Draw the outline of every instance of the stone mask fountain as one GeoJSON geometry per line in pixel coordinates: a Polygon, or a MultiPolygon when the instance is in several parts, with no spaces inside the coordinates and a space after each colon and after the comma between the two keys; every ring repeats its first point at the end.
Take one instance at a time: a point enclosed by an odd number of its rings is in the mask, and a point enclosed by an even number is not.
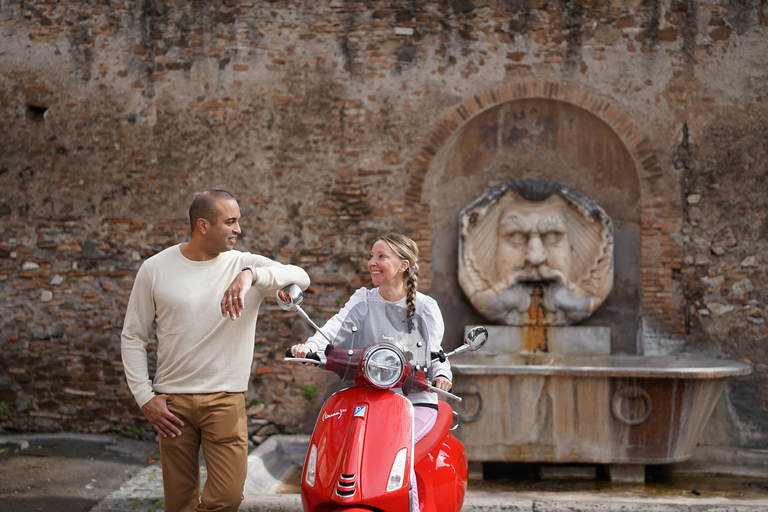
{"type": "Polygon", "coordinates": [[[501,183],[488,191],[460,213],[459,260],[459,283],[474,307],[497,326],[488,326],[491,337],[483,352],[468,358],[455,358],[453,365],[457,392],[467,397],[459,436],[471,462],[497,461],[510,462],[591,463],[607,464],[613,480],[643,480],[644,465],[677,462],[689,459],[729,377],[748,374],[751,368],[743,364],[694,356],[645,357],[638,355],[611,355],[610,327],[574,325],[590,316],[606,299],[613,285],[613,227],[607,213],[591,200],[559,183],[531,180],[501,183]]]}

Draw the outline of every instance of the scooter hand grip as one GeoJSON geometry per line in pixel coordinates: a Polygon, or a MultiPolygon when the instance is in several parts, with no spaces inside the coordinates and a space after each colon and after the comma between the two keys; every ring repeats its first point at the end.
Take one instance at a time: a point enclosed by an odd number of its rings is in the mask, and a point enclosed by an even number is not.
{"type": "MultiPolygon", "coordinates": [[[[321,360],[318,354],[314,352],[310,351],[304,358],[318,360],[316,361],[321,362],[321,360]]],[[[291,348],[290,347],[286,349],[285,356],[290,358],[294,357],[292,354],[291,348]]]]}
{"type": "MultiPolygon", "coordinates": [[[[431,384],[433,388],[434,387],[437,387],[437,381],[435,380],[433,380],[431,384]]],[[[450,393],[453,389],[452,385],[447,391],[450,393]]]]}
{"type": "Polygon", "coordinates": [[[439,359],[441,363],[444,363],[447,359],[445,354],[444,351],[440,350],[439,352],[431,352],[431,359],[433,360],[435,359],[439,359]]]}

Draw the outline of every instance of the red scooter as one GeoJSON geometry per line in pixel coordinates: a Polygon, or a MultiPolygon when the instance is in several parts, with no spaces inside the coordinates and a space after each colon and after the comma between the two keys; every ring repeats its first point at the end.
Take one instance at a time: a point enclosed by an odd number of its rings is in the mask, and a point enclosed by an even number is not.
{"type": "MultiPolygon", "coordinates": [[[[458,426],[457,416],[446,402],[439,401],[437,421],[431,431],[414,446],[413,439],[414,421],[413,404],[403,395],[413,392],[430,390],[461,401],[459,397],[430,385],[429,369],[433,357],[441,358],[479,349],[487,339],[487,329],[480,327],[470,330],[462,346],[448,354],[431,354],[421,319],[416,315],[409,329],[406,308],[376,302],[366,302],[355,305],[346,317],[338,334],[329,343],[324,355],[311,353],[305,358],[293,358],[288,348],[285,361],[313,364],[333,372],[351,386],[330,396],[320,411],[310,442],[302,473],[301,492],[304,512],[407,511],[411,509],[410,469],[415,468],[420,510],[427,512],[459,512],[463,503],[468,477],[467,462],[463,445],[449,432],[458,426]],[[403,394],[393,392],[398,387],[403,394]]],[[[296,312],[323,333],[301,308],[303,297],[300,287],[293,285],[277,292],[277,299],[282,309],[296,312]]]]}

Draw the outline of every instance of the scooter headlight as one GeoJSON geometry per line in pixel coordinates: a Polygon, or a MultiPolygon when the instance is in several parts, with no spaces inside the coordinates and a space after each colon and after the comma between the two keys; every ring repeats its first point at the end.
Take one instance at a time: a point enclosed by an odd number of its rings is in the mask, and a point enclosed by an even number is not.
{"type": "Polygon", "coordinates": [[[385,346],[381,346],[372,349],[365,354],[363,364],[363,371],[366,378],[373,386],[382,389],[386,389],[391,387],[400,380],[404,372],[405,364],[402,355],[398,352],[385,346]]]}

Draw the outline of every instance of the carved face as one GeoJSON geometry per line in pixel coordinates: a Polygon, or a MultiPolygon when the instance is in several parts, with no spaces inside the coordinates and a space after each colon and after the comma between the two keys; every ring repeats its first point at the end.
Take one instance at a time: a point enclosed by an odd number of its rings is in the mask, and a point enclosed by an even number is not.
{"type": "Polygon", "coordinates": [[[520,201],[506,208],[500,215],[498,227],[498,241],[496,259],[496,272],[499,277],[509,283],[524,281],[538,281],[559,280],[564,284],[569,281],[571,268],[571,246],[569,242],[565,215],[557,201],[551,198],[540,202],[520,201]]]}
{"type": "Polygon", "coordinates": [[[504,182],[489,190],[459,215],[461,227],[459,242],[459,284],[476,309],[490,319],[510,325],[530,325],[535,320],[538,325],[570,325],[587,317],[605,300],[613,285],[613,236],[611,220],[605,212],[591,200],[560,184],[531,180],[522,180],[518,182],[504,182]],[[534,295],[538,295],[536,312],[532,318],[529,314],[534,295]],[[546,313],[542,320],[539,316],[542,312],[546,313]],[[538,282],[542,286],[531,286],[538,282]]]}

